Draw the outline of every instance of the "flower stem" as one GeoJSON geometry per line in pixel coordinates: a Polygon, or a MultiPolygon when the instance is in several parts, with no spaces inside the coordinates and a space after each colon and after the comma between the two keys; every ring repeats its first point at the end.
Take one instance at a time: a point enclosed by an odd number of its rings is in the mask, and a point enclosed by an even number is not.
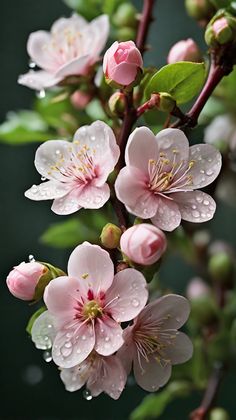
{"type": "Polygon", "coordinates": [[[141,54],[143,54],[145,50],[145,45],[148,33],[150,23],[151,23],[153,19],[152,16],[152,12],[155,0],[144,0],[143,9],[137,34],[136,41],[137,48],[140,50],[141,54]]]}

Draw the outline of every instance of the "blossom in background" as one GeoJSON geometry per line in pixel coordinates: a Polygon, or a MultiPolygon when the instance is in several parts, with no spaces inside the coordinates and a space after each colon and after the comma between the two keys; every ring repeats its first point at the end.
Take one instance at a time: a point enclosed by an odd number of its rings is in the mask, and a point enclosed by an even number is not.
{"type": "Polygon", "coordinates": [[[106,52],[104,56],[103,63],[103,70],[105,75],[108,82],[114,82],[122,86],[127,86],[134,82],[139,72],[143,66],[143,62],[142,57],[140,52],[133,41],[127,41],[118,43],[116,40],[112,45],[106,52]]]}
{"type": "Polygon", "coordinates": [[[183,61],[198,62],[202,61],[202,56],[198,46],[195,41],[190,38],[186,39],[188,40],[182,40],[173,45],[169,52],[167,59],[168,64],[183,61]]]}
{"type": "Polygon", "coordinates": [[[161,230],[154,226],[146,223],[142,223],[133,226],[126,230],[122,235],[120,239],[120,246],[122,251],[130,260],[139,264],[145,265],[149,265],[153,264],[161,258],[166,249],[167,243],[165,234],[161,230]]]}
{"type": "Polygon", "coordinates": [[[146,306],[134,321],[133,325],[127,327],[124,331],[123,335],[125,342],[117,354],[123,364],[128,375],[133,365],[135,379],[142,388],[148,391],[153,392],[164,386],[171,376],[172,365],[183,363],[190,359],[192,355],[193,349],[191,341],[184,333],[177,331],[186,321],[188,318],[190,310],[189,303],[184,297],[176,295],[167,295],[154,301],[146,306]]]}
{"type": "Polygon", "coordinates": [[[56,213],[62,215],[70,214],[75,212],[82,208],[101,208],[109,198],[111,192],[106,182],[108,175],[112,172],[119,157],[119,148],[112,130],[108,125],[101,121],[97,121],[90,125],[79,128],[76,132],[72,143],[64,140],[50,140],[44,143],[37,149],[35,159],[35,166],[39,173],[48,181],[44,182],[37,186],[33,185],[30,189],[25,192],[25,196],[36,201],[43,200],[54,199],[52,210],[56,213]]]}
{"type": "Polygon", "coordinates": [[[105,45],[109,34],[109,21],[107,15],[101,15],[88,23],[81,15],[74,14],[69,18],[60,18],[53,24],[50,32],[40,30],[33,33],[29,36],[27,47],[28,53],[34,63],[43,70],[35,71],[32,70],[25,74],[20,76],[18,82],[21,84],[37,90],[54,86],[69,76],[77,75],[86,75],[90,67],[99,60],[99,56],[105,45]]]}
{"type": "Polygon", "coordinates": [[[123,343],[121,322],[129,321],[136,317],[146,304],[148,295],[145,278],[139,271],[129,268],[117,273],[114,277],[114,269],[113,264],[108,253],[98,246],[85,242],[73,250],[68,263],[68,277],[64,276],[53,279],[45,289],[44,298],[48,311],[36,320],[32,334],[36,346],[40,347],[44,339],[41,335],[48,336],[47,317],[51,317],[56,330],[56,336],[53,342],[52,351],[52,356],[55,363],[64,368],[71,368],[84,361],[93,350],[103,356],[111,355],[119,349],[123,343]]]}
{"type": "Polygon", "coordinates": [[[35,292],[35,288],[38,282],[41,277],[48,270],[43,264],[36,262],[31,262],[27,263],[23,262],[15,267],[13,269],[9,274],[6,280],[8,288],[12,295],[20,299],[25,300],[32,300],[34,296],[35,292]]]}
{"type": "Polygon", "coordinates": [[[209,220],[213,217],[216,206],[211,196],[201,191],[193,190],[204,187],[213,182],[220,172],[221,166],[221,155],[212,145],[198,144],[190,147],[187,138],[181,130],[175,129],[164,129],[155,136],[146,126],[135,129],[129,138],[126,148],[125,156],[126,166],[120,171],[115,184],[116,193],[119,200],[124,203],[127,209],[135,215],[144,219],[151,219],[154,225],[164,230],[171,231],[179,225],[182,219],[192,222],[203,222],[209,220]]]}
{"type": "Polygon", "coordinates": [[[232,151],[236,151],[236,122],[229,115],[225,114],[226,115],[221,115],[214,118],[210,124],[205,128],[204,135],[204,142],[208,143],[220,148],[223,144],[223,149],[228,148],[232,151]]]}
{"type": "Polygon", "coordinates": [[[78,390],[86,384],[86,388],[91,392],[91,396],[97,396],[101,393],[104,392],[114,399],[118,399],[125,386],[127,375],[119,358],[114,355],[104,357],[93,351],[90,356],[80,364],[69,369],[62,369],[61,374],[61,378],[65,385],[66,389],[71,392],[78,390]]]}

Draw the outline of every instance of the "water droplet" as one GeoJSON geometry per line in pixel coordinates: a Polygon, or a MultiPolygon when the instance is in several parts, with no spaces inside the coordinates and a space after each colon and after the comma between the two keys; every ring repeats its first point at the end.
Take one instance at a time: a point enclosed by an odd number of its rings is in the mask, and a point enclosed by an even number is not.
{"type": "Polygon", "coordinates": [[[71,348],[72,347],[72,343],[70,342],[66,342],[65,345],[66,348],[71,348]]]}
{"type": "Polygon", "coordinates": [[[137,307],[140,305],[140,301],[138,299],[134,298],[134,300],[133,298],[131,302],[132,306],[137,307]]]}
{"type": "Polygon", "coordinates": [[[36,63],[32,60],[29,60],[28,65],[30,69],[34,69],[36,67],[36,63]]]}
{"type": "Polygon", "coordinates": [[[105,341],[107,342],[111,339],[108,337],[109,336],[105,337],[105,341]]]}
{"type": "Polygon", "coordinates": [[[202,196],[198,196],[197,195],[196,200],[198,203],[202,203],[203,199],[202,196]]]}
{"type": "Polygon", "coordinates": [[[198,207],[197,206],[193,204],[192,207],[193,211],[194,210],[198,207]]]}
{"type": "Polygon", "coordinates": [[[36,96],[40,99],[41,99],[45,98],[46,94],[44,89],[41,89],[41,90],[37,92],[36,96]]]}
{"type": "Polygon", "coordinates": [[[72,351],[72,349],[70,348],[66,348],[68,347],[64,346],[61,348],[61,352],[62,356],[66,357],[70,356],[70,355],[72,351]]]}
{"type": "Polygon", "coordinates": [[[206,172],[202,169],[201,168],[200,173],[204,174],[206,172]]]}
{"type": "Polygon", "coordinates": [[[71,333],[67,333],[66,336],[67,338],[71,338],[73,334],[71,333]]]}
{"type": "Polygon", "coordinates": [[[30,190],[33,194],[37,193],[38,191],[38,187],[35,185],[33,185],[30,190]]]}
{"type": "Polygon", "coordinates": [[[28,257],[29,262],[35,262],[35,260],[34,255],[30,254],[28,257]]]}
{"type": "Polygon", "coordinates": [[[93,134],[91,137],[91,141],[95,141],[96,139],[96,138],[93,134]]]}
{"type": "Polygon", "coordinates": [[[51,352],[47,351],[46,350],[43,354],[43,356],[44,360],[48,363],[52,361],[52,357],[51,352]]]}
{"type": "Polygon", "coordinates": [[[200,213],[196,210],[195,209],[192,213],[193,217],[198,218],[200,215],[200,213]]]}
{"type": "Polygon", "coordinates": [[[79,347],[76,352],[78,354],[82,353],[81,352],[81,349],[79,347]]]}
{"type": "Polygon", "coordinates": [[[208,169],[206,172],[207,175],[209,176],[213,175],[214,172],[212,171],[214,170],[208,169]]]}
{"type": "Polygon", "coordinates": [[[47,178],[43,176],[41,178],[42,181],[45,181],[47,178]]]}
{"type": "Polygon", "coordinates": [[[209,205],[209,201],[207,200],[203,200],[203,204],[207,206],[209,205]]]}
{"type": "Polygon", "coordinates": [[[88,401],[92,400],[92,396],[89,390],[88,391],[87,389],[83,391],[83,397],[88,401]]]}
{"type": "Polygon", "coordinates": [[[86,340],[86,336],[84,335],[82,335],[82,340],[86,340]]]}

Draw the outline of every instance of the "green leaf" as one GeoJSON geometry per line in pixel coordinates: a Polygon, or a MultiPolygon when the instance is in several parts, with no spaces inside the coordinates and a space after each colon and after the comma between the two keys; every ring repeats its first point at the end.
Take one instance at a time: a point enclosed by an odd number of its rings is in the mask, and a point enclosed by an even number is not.
{"type": "Polygon", "coordinates": [[[170,64],[163,67],[156,73],[152,77],[147,85],[145,92],[146,98],[149,99],[152,93],[165,92],[170,94],[176,101],[178,105],[190,101],[199,92],[203,85],[206,76],[205,67],[204,63],[178,62],[179,63],[170,64]]]}
{"type": "Polygon", "coordinates": [[[26,328],[27,333],[31,335],[31,333],[32,327],[36,319],[47,309],[46,306],[42,306],[44,307],[39,308],[31,317],[29,320],[27,325],[26,328]]]}
{"type": "Polygon", "coordinates": [[[80,14],[86,18],[86,19],[91,20],[102,13],[102,6],[103,0],[63,0],[65,4],[74,10],[75,10],[80,14]]]}
{"type": "Polygon", "coordinates": [[[69,248],[79,244],[85,240],[92,242],[99,242],[99,236],[103,226],[107,223],[107,219],[102,212],[90,210],[84,212],[80,210],[80,213],[77,218],[72,218],[68,220],[51,225],[41,237],[40,239],[44,244],[58,248],[69,248]]]}
{"type": "Polygon", "coordinates": [[[127,1],[125,0],[103,0],[103,4],[102,9],[103,13],[107,14],[111,17],[119,5],[127,1]]]}
{"type": "Polygon", "coordinates": [[[96,99],[93,99],[86,107],[86,114],[93,120],[98,120],[107,121],[107,117],[102,108],[100,101],[96,99]]]}
{"type": "Polygon", "coordinates": [[[217,98],[212,96],[208,100],[205,105],[199,117],[198,121],[200,125],[204,125],[210,123],[211,120],[217,116],[225,113],[225,108],[223,102],[218,99],[217,98]]]}
{"type": "Polygon", "coordinates": [[[155,419],[161,416],[166,408],[168,404],[178,397],[184,397],[188,396],[191,391],[191,386],[189,382],[185,381],[174,381],[168,385],[165,389],[157,394],[148,395],[148,396],[144,398],[140,405],[131,413],[130,420],[148,420],[155,419]]]}
{"type": "Polygon", "coordinates": [[[219,9],[229,6],[231,2],[231,0],[210,0],[210,4],[211,2],[213,6],[217,9],[219,9]]]}
{"type": "Polygon", "coordinates": [[[22,110],[17,113],[15,112],[10,112],[7,116],[7,121],[0,125],[0,140],[11,145],[17,145],[29,143],[34,142],[40,142],[48,140],[53,138],[53,134],[49,132],[48,125],[43,119],[37,112],[31,111],[22,110]]]}

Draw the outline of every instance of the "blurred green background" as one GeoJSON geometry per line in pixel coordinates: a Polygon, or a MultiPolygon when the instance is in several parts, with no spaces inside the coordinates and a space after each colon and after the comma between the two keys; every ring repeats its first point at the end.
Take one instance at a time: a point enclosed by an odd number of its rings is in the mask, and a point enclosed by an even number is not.
{"type": "MultiPolygon", "coordinates": [[[[146,393],[132,383],[132,378],[117,403],[104,395],[87,402],[80,392],[70,394],[65,391],[58,374],[56,366],[43,360],[42,352],[36,350],[25,332],[25,327],[33,309],[10,295],[5,284],[7,274],[13,266],[28,258],[28,254],[33,254],[36,259],[48,261],[65,268],[69,252],[46,247],[39,243],[38,238],[50,224],[64,219],[50,212],[50,202],[32,202],[24,198],[23,192],[34,183],[38,183],[39,179],[33,164],[36,144],[17,147],[9,147],[0,143],[0,215],[1,233],[0,237],[1,285],[0,321],[1,325],[0,366],[0,387],[1,391],[0,420],[119,420],[128,419],[128,415],[142,399],[146,393]]],[[[26,42],[30,32],[40,29],[49,29],[54,20],[62,16],[69,16],[72,12],[59,0],[9,0],[1,3],[0,26],[0,54],[1,60],[0,75],[0,121],[4,121],[7,111],[30,108],[35,92],[16,84],[18,75],[27,71],[28,61],[26,50],[26,42]]],[[[152,50],[145,55],[145,62],[157,65],[164,64],[170,46],[178,40],[193,37],[203,46],[202,32],[195,23],[185,13],[184,0],[157,0],[155,10],[156,21],[152,26],[149,41],[153,46],[152,50]]],[[[176,291],[181,290],[192,273],[191,268],[182,263],[178,257],[173,257],[163,271],[162,275],[167,284],[174,286],[176,291]]],[[[235,233],[232,223],[234,219],[234,209],[219,205],[216,217],[212,225],[215,237],[234,241],[235,233]]],[[[187,418],[188,412],[196,406],[201,396],[195,395],[192,400],[174,402],[161,418],[168,420],[182,420],[187,418]]],[[[233,415],[232,384],[229,377],[221,397],[221,405],[231,406],[233,415]]],[[[135,1],[136,6],[141,8],[142,1],[135,1]]]]}

